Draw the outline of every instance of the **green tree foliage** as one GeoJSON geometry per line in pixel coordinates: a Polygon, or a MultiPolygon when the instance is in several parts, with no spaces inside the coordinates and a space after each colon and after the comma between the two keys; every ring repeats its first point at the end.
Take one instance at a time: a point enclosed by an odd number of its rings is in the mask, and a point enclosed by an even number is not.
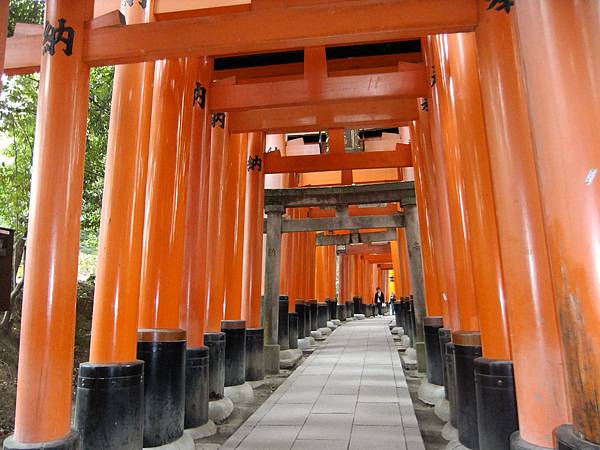
{"type": "MultiPolygon", "coordinates": [[[[19,236],[26,232],[28,215],[32,157],[35,131],[39,78],[38,74],[3,77],[3,92],[0,98],[0,225],[17,229],[19,236]]],[[[97,238],[100,222],[104,171],[112,93],[113,67],[102,67],[91,70],[90,80],[89,111],[87,139],[82,218],[82,249],[86,252],[93,252],[97,246],[97,238]]],[[[44,2],[39,0],[10,0],[9,33],[13,32],[16,23],[43,23],[44,2]]]]}

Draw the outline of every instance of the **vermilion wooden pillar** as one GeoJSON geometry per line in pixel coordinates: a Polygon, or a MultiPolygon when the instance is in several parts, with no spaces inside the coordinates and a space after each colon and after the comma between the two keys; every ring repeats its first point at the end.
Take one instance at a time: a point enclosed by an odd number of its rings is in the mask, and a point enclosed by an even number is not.
{"type": "Polygon", "coordinates": [[[242,312],[241,293],[242,285],[242,270],[243,230],[246,182],[245,184],[248,144],[247,133],[237,133],[230,136],[228,162],[228,168],[226,174],[226,182],[225,203],[222,211],[224,215],[223,220],[225,228],[223,245],[226,247],[224,257],[226,268],[224,272],[224,290],[223,294],[225,305],[225,320],[240,320],[242,312]]]}
{"type": "MultiPolygon", "coordinates": [[[[448,89],[447,105],[449,109],[447,119],[448,128],[457,127],[451,132],[456,134],[457,140],[451,142],[448,154],[449,160],[459,163],[457,182],[462,186],[459,201],[466,214],[465,229],[467,239],[465,243],[470,255],[473,285],[478,312],[484,358],[510,360],[511,354],[498,237],[486,134],[480,93],[477,58],[477,51],[474,33],[459,33],[445,36],[439,39],[440,48],[444,48],[448,56],[448,71],[440,69],[440,84],[448,89]]],[[[461,304],[469,300],[465,298],[459,298],[461,304]]]]}
{"type": "Polygon", "coordinates": [[[209,190],[207,236],[208,240],[206,258],[211,263],[207,265],[207,322],[206,331],[213,333],[220,333],[224,310],[223,305],[225,261],[225,247],[223,243],[224,236],[223,215],[231,212],[224,210],[224,198],[226,187],[225,183],[227,168],[229,138],[227,114],[213,113],[211,121],[212,128],[211,133],[210,184],[209,190]]]}
{"type": "Polygon", "coordinates": [[[533,0],[520,3],[515,10],[517,27],[525,76],[533,139],[534,156],[537,169],[559,328],[562,339],[568,389],[573,417],[573,429],[561,429],[558,435],[564,448],[600,448],[600,272],[600,126],[600,11],[600,3],[591,1],[553,2],[533,0]]]}
{"type": "MultiPolygon", "coordinates": [[[[131,362],[136,359],[138,312],[145,207],[147,167],[154,71],[154,62],[116,66],[113,84],[113,91],[105,174],[101,225],[100,230],[90,349],[90,363],[116,363],[131,362]]],[[[151,4],[146,9],[139,7],[123,7],[122,11],[128,23],[141,23],[151,21],[151,4]]]]}
{"type": "Polygon", "coordinates": [[[433,230],[434,226],[433,221],[434,220],[432,204],[430,200],[432,192],[429,192],[426,183],[427,176],[432,176],[426,172],[421,137],[422,133],[419,129],[421,125],[417,122],[413,122],[410,127],[413,164],[415,171],[415,187],[417,199],[421,237],[425,295],[425,299],[428,316],[443,316],[442,297],[439,290],[437,266],[434,255],[434,239],[433,230]]]}
{"type": "Polygon", "coordinates": [[[316,248],[315,263],[315,293],[318,300],[322,302],[328,297],[327,286],[328,277],[327,270],[328,270],[327,263],[327,247],[323,246],[319,246],[316,248]]]}
{"type": "Polygon", "coordinates": [[[180,307],[180,328],[187,330],[187,348],[198,348],[203,346],[206,320],[206,275],[208,262],[206,254],[207,241],[206,236],[209,212],[208,207],[209,180],[210,170],[210,148],[211,116],[208,111],[209,93],[201,88],[208,89],[212,74],[212,58],[202,58],[199,63],[195,89],[195,96],[193,106],[191,133],[191,152],[189,170],[189,180],[187,194],[187,208],[185,226],[184,261],[183,278],[183,295],[180,307]],[[202,95],[204,91],[204,104],[202,95]]]}
{"type": "Polygon", "coordinates": [[[146,204],[146,218],[142,262],[139,322],[140,328],[178,328],[180,305],[183,289],[182,279],[183,271],[183,251],[185,228],[193,98],[198,59],[177,59],[156,62],[150,138],[146,204]]]}
{"type": "Polygon", "coordinates": [[[245,215],[243,269],[242,288],[242,299],[243,317],[246,321],[248,328],[261,328],[261,300],[262,264],[264,208],[264,169],[262,165],[262,161],[265,143],[264,134],[257,132],[248,134],[248,157],[261,162],[260,166],[254,166],[248,170],[246,181],[245,215]]]}
{"type": "Polygon", "coordinates": [[[514,11],[488,11],[488,2],[481,1],[481,20],[476,35],[480,63],[479,68],[497,215],[500,247],[503,264],[503,272],[515,378],[520,437],[526,442],[541,447],[552,447],[552,430],[557,426],[568,421],[568,405],[558,330],[558,323],[555,311],[538,182],[535,165],[525,88],[523,84],[518,45],[513,24],[514,11]]]}
{"type": "Polygon", "coordinates": [[[457,271],[455,264],[453,246],[449,245],[452,241],[452,229],[450,219],[450,205],[447,187],[447,180],[446,165],[444,159],[444,142],[441,121],[440,95],[438,91],[437,78],[437,72],[432,50],[435,37],[431,36],[422,40],[423,53],[426,66],[430,68],[430,83],[431,87],[429,97],[420,101],[419,120],[425,130],[425,124],[429,124],[429,135],[431,146],[424,145],[423,149],[431,162],[431,171],[433,178],[426,178],[432,180],[436,195],[437,222],[439,227],[439,238],[442,243],[441,250],[441,261],[442,267],[438,267],[438,273],[443,275],[441,282],[441,294],[443,302],[447,305],[449,322],[444,325],[455,331],[461,329],[458,305],[458,294],[457,271]]]}
{"type": "Polygon", "coordinates": [[[40,85],[32,176],[30,216],[28,228],[28,252],[25,270],[26,283],[23,297],[15,426],[15,436],[6,441],[4,446],[60,440],[73,446],[77,438],[71,434],[72,380],[80,216],[81,212],[89,83],[89,67],[82,62],[84,23],[92,17],[93,1],[48,0],[46,4],[46,19],[49,26],[60,28],[59,19],[65,19],[64,26],[75,32],[71,48],[63,42],[45,42],[41,60],[40,85]]]}
{"type": "Polygon", "coordinates": [[[478,312],[473,277],[473,268],[469,245],[469,234],[467,222],[465,173],[461,165],[460,138],[458,131],[457,117],[452,102],[454,98],[452,89],[447,40],[448,36],[435,36],[432,48],[432,65],[435,71],[435,81],[434,86],[439,96],[440,114],[440,124],[442,131],[445,172],[446,176],[452,245],[457,287],[457,302],[460,319],[460,329],[467,331],[479,331],[479,326],[478,312]]]}

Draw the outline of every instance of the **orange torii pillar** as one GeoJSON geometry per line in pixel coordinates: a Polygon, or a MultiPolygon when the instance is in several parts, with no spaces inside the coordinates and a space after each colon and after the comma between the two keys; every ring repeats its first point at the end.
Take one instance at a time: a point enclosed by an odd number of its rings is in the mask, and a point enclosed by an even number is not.
{"type": "MultiPolygon", "coordinates": [[[[422,146],[426,160],[430,162],[427,175],[425,179],[435,198],[435,210],[434,223],[438,226],[433,228],[437,236],[436,241],[440,242],[440,256],[436,260],[440,293],[444,307],[447,312],[444,331],[447,335],[453,330],[458,331],[460,327],[460,316],[458,308],[457,276],[452,245],[452,236],[450,208],[449,198],[447,194],[447,182],[446,165],[444,159],[444,146],[441,122],[441,111],[439,93],[433,84],[429,98],[419,99],[419,122],[422,135],[422,146]]],[[[431,68],[433,64],[432,45],[432,36],[421,40],[424,58],[426,66],[431,68]]],[[[431,81],[435,80],[436,76],[432,69],[431,74],[431,81]]]]}
{"type": "MultiPolygon", "coordinates": [[[[91,449],[143,447],[143,363],[136,358],[142,243],[145,208],[146,179],[154,68],[154,62],[116,66],[115,70],[105,175],[105,180],[91,336],[90,362],[80,364],[74,427],[80,432],[81,447],[91,449]]],[[[124,3],[120,9],[128,23],[144,23],[151,19],[152,5],[130,7],[124,3]]]]}
{"type": "Polygon", "coordinates": [[[242,317],[246,322],[247,326],[246,335],[246,381],[258,381],[264,379],[264,357],[263,353],[264,337],[264,329],[262,328],[261,301],[264,213],[264,173],[262,162],[265,144],[265,137],[263,133],[257,132],[248,133],[248,162],[246,180],[244,237],[243,254],[242,301],[242,317]]]}
{"type": "Polygon", "coordinates": [[[205,238],[209,213],[208,204],[210,166],[210,146],[211,116],[208,112],[208,91],[212,73],[212,58],[202,58],[199,63],[194,89],[191,135],[191,153],[189,167],[189,179],[187,189],[187,208],[185,222],[184,263],[182,280],[183,288],[183,295],[180,307],[180,328],[186,330],[187,336],[186,363],[186,400],[185,429],[191,429],[201,427],[208,423],[209,350],[204,344],[204,336],[206,317],[206,272],[207,268],[206,247],[207,242],[205,238]]]}
{"type": "MultiPolygon", "coordinates": [[[[447,195],[453,264],[456,284],[456,299],[450,303],[457,306],[459,329],[452,325],[452,339],[455,343],[447,345],[448,394],[450,403],[450,425],[462,429],[461,444],[468,446],[478,446],[477,424],[474,400],[474,382],[472,378],[468,384],[471,402],[464,406],[458,399],[458,383],[463,377],[456,373],[456,359],[454,354],[458,344],[460,352],[469,351],[476,357],[481,356],[479,329],[479,320],[473,278],[472,260],[468,244],[467,211],[463,200],[466,194],[465,175],[461,164],[458,129],[452,103],[452,97],[447,46],[445,42],[446,36],[434,36],[430,38],[431,70],[431,84],[432,106],[436,112],[435,122],[441,129],[441,142],[434,144],[434,153],[441,152],[442,163],[437,166],[443,168],[446,181],[445,192],[441,195],[447,195]]],[[[460,357],[461,363],[470,359],[460,357]]]]}
{"type": "Polygon", "coordinates": [[[514,11],[488,11],[486,2],[482,2],[481,21],[476,34],[479,56],[482,93],[494,189],[507,309],[509,318],[520,432],[513,434],[512,448],[553,448],[552,429],[569,421],[568,405],[556,316],[537,176],[535,169],[534,151],[529,120],[526,93],[522,78],[523,74],[519,62],[520,56],[513,23],[514,11]]]}
{"type": "Polygon", "coordinates": [[[246,342],[246,323],[241,318],[242,309],[241,300],[242,264],[243,228],[245,197],[245,179],[247,168],[248,137],[246,133],[235,133],[230,135],[229,140],[227,163],[225,178],[225,190],[222,207],[220,211],[223,240],[219,244],[224,247],[223,256],[223,287],[224,319],[221,324],[221,330],[225,335],[225,375],[224,379],[225,395],[233,401],[245,403],[250,402],[254,396],[250,384],[245,384],[246,342]]]}
{"type": "Polygon", "coordinates": [[[140,287],[138,358],[144,361],[144,447],[155,447],[178,441],[185,445],[190,438],[183,434],[185,406],[185,366],[186,332],[180,328],[180,305],[183,292],[183,259],[190,151],[191,129],[194,90],[198,67],[198,59],[183,59],[156,61],[149,147],[149,166],[146,189],[146,215],[140,287]]]}
{"type": "Polygon", "coordinates": [[[559,427],[555,432],[555,445],[562,449],[600,449],[600,254],[599,244],[600,228],[600,127],[600,58],[600,4],[596,2],[550,2],[531,0],[514,9],[525,76],[534,150],[552,279],[564,360],[566,380],[572,412],[572,425],[559,427]]]}
{"type": "Polygon", "coordinates": [[[347,317],[346,303],[346,299],[349,298],[351,288],[350,273],[350,256],[342,254],[337,257],[337,264],[339,284],[339,293],[337,297],[337,316],[340,321],[345,321],[347,317]]]}
{"type": "Polygon", "coordinates": [[[4,441],[4,449],[19,449],[29,445],[33,448],[50,445],[57,449],[69,449],[78,447],[78,432],[71,431],[72,383],[78,260],[89,84],[89,67],[82,61],[84,25],[93,15],[93,1],[47,0],[46,5],[46,24],[56,29],[70,27],[61,34],[68,42],[45,41],[41,59],[40,85],[32,176],[30,216],[28,228],[28,252],[25,270],[26,283],[24,289],[20,342],[15,428],[15,434],[4,441]],[[70,39],[66,31],[73,31],[70,39]]]}
{"type": "Polygon", "coordinates": [[[228,403],[224,398],[225,372],[225,335],[221,330],[221,324],[224,314],[224,297],[225,269],[226,265],[225,256],[224,235],[226,215],[232,212],[225,209],[224,197],[227,188],[226,183],[229,146],[228,117],[226,113],[212,113],[211,122],[210,162],[209,181],[206,259],[207,263],[206,278],[207,315],[205,339],[205,344],[209,349],[209,397],[211,401],[221,401],[228,403]]]}
{"type": "MultiPolygon", "coordinates": [[[[413,163],[415,170],[415,186],[417,201],[419,205],[418,211],[421,237],[424,275],[424,288],[426,315],[423,319],[424,334],[427,362],[427,378],[429,383],[436,385],[444,385],[444,354],[441,350],[440,332],[444,343],[448,340],[447,331],[444,327],[444,314],[443,301],[439,289],[437,269],[438,264],[435,260],[434,251],[434,230],[436,217],[432,208],[432,195],[434,190],[433,185],[428,187],[426,178],[434,175],[427,172],[426,166],[432,162],[425,160],[423,145],[429,145],[422,131],[420,122],[413,122],[410,127],[413,163]]],[[[430,185],[434,180],[429,180],[430,185]]]]}
{"type": "Polygon", "coordinates": [[[475,362],[475,373],[478,378],[502,374],[510,388],[506,389],[503,406],[506,410],[503,429],[495,423],[498,401],[490,398],[489,389],[481,385],[477,393],[480,400],[477,407],[471,399],[475,389],[471,357],[477,355],[472,333],[454,333],[457,384],[459,438],[464,445],[477,445],[479,439],[477,415],[482,418],[481,430],[482,446],[486,447],[496,439],[505,440],[517,426],[516,410],[514,398],[511,356],[498,235],[484,121],[480,95],[475,37],[472,32],[438,37],[438,48],[442,49],[444,69],[440,71],[439,83],[447,98],[447,126],[457,139],[449,142],[448,159],[458,164],[458,182],[463,184],[462,202],[465,206],[468,247],[471,256],[474,286],[478,309],[484,359],[475,362]],[[463,354],[469,358],[462,359],[464,366],[459,364],[463,354]]]}

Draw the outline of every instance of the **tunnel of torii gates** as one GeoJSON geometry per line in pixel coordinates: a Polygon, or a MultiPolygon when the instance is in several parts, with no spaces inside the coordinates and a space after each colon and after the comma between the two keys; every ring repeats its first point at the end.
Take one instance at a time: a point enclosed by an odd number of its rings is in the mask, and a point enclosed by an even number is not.
{"type": "Polygon", "coordinates": [[[600,2],[593,0],[123,0],[46,0],[45,26],[18,24],[14,36],[6,38],[8,0],[0,1],[3,73],[40,73],[21,333],[15,431],[3,448],[132,449],[181,441],[184,429],[201,430],[215,411],[227,410],[227,392],[279,370],[280,355],[324,326],[322,320],[374,313],[372,296],[377,285],[390,295],[387,281],[393,271],[397,316],[407,328],[414,316],[413,345],[430,384],[445,385],[450,403],[450,420],[465,447],[473,449],[600,449],[600,125],[600,2]],[[77,272],[90,66],[116,65],[110,126],[89,362],[79,367],[74,414],[71,418],[77,272]]]}

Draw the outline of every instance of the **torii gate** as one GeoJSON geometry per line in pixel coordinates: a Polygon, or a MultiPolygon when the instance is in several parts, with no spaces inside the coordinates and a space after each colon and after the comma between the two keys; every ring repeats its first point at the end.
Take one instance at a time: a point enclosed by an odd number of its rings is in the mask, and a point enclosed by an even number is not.
{"type": "Polygon", "coordinates": [[[417,327],[416,347],[421,360],[424,365],[424,335],[422,327],[422,319],[426,314],[423,284],[423,272],[421,258],[421,248],[414,182],[400,182],[333,187],[273,189],[265,190],[266,234],[266,243],[264,320],[265,340],[264,350],[265,370],[269,373],[279,373],[279,354],[278,333],[281,253],[282,233],[297,232],[335,230],[352,230],[386,228],[406,228],[409,254],[411,279],[413,284],[417,327]],[[405,212],[378,216],[349,216],[348,209],[349,205],[386,203],[399,202],[405,212]],[[289,219],[284,217],[285,208],[317,207],[315,206],[336,208],[336,217],[330,218],[289,219]]]}

